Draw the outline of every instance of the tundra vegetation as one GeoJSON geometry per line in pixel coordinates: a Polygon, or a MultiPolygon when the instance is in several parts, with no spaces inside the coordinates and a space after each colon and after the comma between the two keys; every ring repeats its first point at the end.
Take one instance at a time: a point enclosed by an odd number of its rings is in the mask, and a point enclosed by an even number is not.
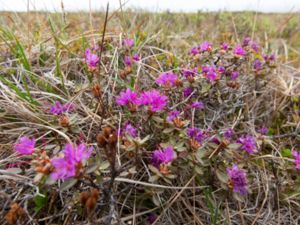
{"type": "Polygon", "coordinates": [[[7,224],[224,224],[299,224],[300,188],[300,62],[300,14],[262,14],[253,12],[231,13],[227,12],[211,13],[200,12],[191,14],[171,13],[152,13],[119,9],[113,12],[65,13],[30,12],[26,13],[1,13],[0,26],[0,224],[7,224]]]}

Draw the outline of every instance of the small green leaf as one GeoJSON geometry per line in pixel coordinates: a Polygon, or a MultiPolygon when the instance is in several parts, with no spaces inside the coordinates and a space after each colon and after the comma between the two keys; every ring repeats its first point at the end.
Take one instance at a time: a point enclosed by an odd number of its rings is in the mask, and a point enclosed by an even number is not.
{"type": "Polygon", "coordinates": [[[205,153],[204,149],[198,149],[196,153],[195,154],[197,161],[201,163],[202,165],[203,161],[204,160],[202,160],[205,154],[205,153]]]}
{"type": "Polygon", "coordinates": [[[233,195],[234,199],[235,199],[240,202],[245,202],[245,199],[243,198],[244,197],[239,194],[234,192],[233,195]]]}
{"type": "Polygon", "coordinates": [[[151,176],[150,175],[149,181],[150,183],[154,183],[155,182],[159,179],[159,176],[155,175],[151,176]]]}
{"type": "Polygon", "coordinates": [[[95,162],[97,163],[95,163],[87,168],[86,173],[88,174],[93,172],[97,170],[98,168],[99,170],[99,163],[95,162]]]}
{"type": "Polygon", "coordinates": [[[104,170],[108,168],[109,168],[110,164],[108,161],[105,161],[101,163],[99,167],[100,170],[104,170]]]}
{"type": "Polygon", "coordinates": [[[152,196],[152,200],[153,202],[156,206],[160,206],[161,204],[160,205],[161,201],[157,194],[155,194],[152,196]]]}
{"type": "Polygon", "coordinates": [[[156,116],[153,116],[151,119],[159,123],[163,123],[164,121],[164,119],[160,117],[156,116]]]}
{"type": "Polygon", "coordinates": [[[196,173],[200,175],[204,175],[202,174],[204,173],[201,167],[197,166],[194,167],[196,168],[194,168],[196,173]]]}
{"type": "Polygon", "coordinates": [[[77,182],[79,180],[72,178],[62,183],[62,185],[60,187],[60,191],[64,191],[69,189],[73,187],[77,182]]]}
{"type": "Polygon", "coordinates": [[[174,128],[167,128],[163,130],[163,133],[168,134],[174,131],[174,128]]]}
{"type": "Polygon", "coordinates": [[[285,157],[291,158],[292,156],[291,149],[286,148],[281,150],[281,154],[284,158],[285,157]]]}
{"type": "Polygon", "coordinates": [[[235,143],[231,143],[233,144],[229,144],[227,147],[227,148],[235,150],[239,149],[241,146],[241,144],[235,143]]]}
{"type": "Polygon", "coordinates": [[[227,174],[223,172],[218,169],[216,171],[217,178],[223,183],[228,183],[228,179],[229,179],[227,174]]]}
{"type": "Polygon", "coordinates": [[[151,171],[156,174],[160,174],[159,170],[155,167],[149,164],[148,167],[150,170],[151,171]]]}
{"type": "Polygon", "coordinates": [[[35,206],[35,211],[38,212],[47,204],[48,198],[46,193],[44,194],[40,194],[36,196],[35,196],[34,200],[35,206]]]}
{"type": "Polygon", "coordinates": [[[144,144],[150,139],[150,135],[147,135],[146,137],[142,139],[139,143],[139,145],[143,145],[144,144]]]}
{"type": "Polygon", "coordinates": [[[175,179],[177,176],[174,174],[167,174],[166,177],[170,179],[175,179]]]}

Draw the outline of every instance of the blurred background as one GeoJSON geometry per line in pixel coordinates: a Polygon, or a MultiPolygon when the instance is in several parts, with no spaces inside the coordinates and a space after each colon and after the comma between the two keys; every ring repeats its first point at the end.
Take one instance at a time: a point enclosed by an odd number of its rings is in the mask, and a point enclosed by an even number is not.
{"type": "Polygon", "coordinates": [[[93,10],[103,10],[108,1],[111,9],[118,9],[122,3],[125,8],[145,9],[143,10],[158,12],[158,11],[185,12],[210,11],[248,11],[271,12],[300,12],[300,0],[210,0],[208,1],[202,0],[132,0],[0,0],[0,11],[20,11],[35,10],[61,11],[61,2],[63,2],[64,8],[67,11],[87,11],[91,8],[93,10]]]}

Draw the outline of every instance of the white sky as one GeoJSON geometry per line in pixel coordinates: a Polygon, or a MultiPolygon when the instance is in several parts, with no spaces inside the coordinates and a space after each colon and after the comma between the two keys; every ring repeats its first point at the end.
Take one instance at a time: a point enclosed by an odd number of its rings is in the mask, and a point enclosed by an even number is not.
{"type": "MultiPolygon", "coordinates": [[[[124,8],[132,8],[145,9],[155,11],[167,10],[181,12],[196,12],[197,10],[210,11],[217,11],[222,10],[237,11],[250,10],[266,12],[300,12],[300,0],[128,0],[128,2],[124,8]]],[[[91,1],[92,9],[95,10],[99,10],[104,9],[108,1],[109,1],[111,10],[119,7],[120,1],[125,3],[125,0],[63,0],[66,11],[89,10],[89,1],[91,1]]],[[[30,4],[30,9],[56,11],[61,11],[61,0],[29,0],[30,4]]],[[[0,10],[19,11],[27,11],[27,0],[0,0],[0,10]]]]}

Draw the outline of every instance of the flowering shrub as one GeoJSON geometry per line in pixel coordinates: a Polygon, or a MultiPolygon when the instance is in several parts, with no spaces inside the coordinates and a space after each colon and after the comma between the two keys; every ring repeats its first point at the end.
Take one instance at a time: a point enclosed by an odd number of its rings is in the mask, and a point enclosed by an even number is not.
{"type": "MultiPolygon", "coordinates": [[[[103,39],[96,47],[92,45],[85,50],[80,48],[81,59],[77,62],[77,71],[83,71],[80,77],[60,84],[59,88],[51,87],[56,93],[46,95],[54,103],[41,118],[28,115],[34,121],[27,124],[33,128],[15,139],[14,148],[19,161],[7,163],[7,169],[20,169],[23,174],[29,174],[28,180],[45,196],[60,192],[60,199],[68,196],[73,200],[64,203],[70,212],[76,214],[80,220],[96,221],[97,213],[104,218],[105,224],[118,223],[123,215],[117,215],[116,209],[121,204],[125,211],[135,215],[138,205],[142,210],[155,209],[148,213],[147,223],[159,223],[160,216],[156,216],[171,205],[173,196],[184,199],[180,194],[187,189],[186,199],[198,196],[206,197],[207,205],[212,205],[213,193],[232,203],[231,207],[236,207],[235,201],[242,203],[261,195],[258,183],[260,178],[257,171],[284,165],[281,161],[278,165],[268,164],[274,142],[271,137],[279,128],[268,117],[276,112],[272,107],[256,104],[253,99],[258,98],[269,101],[267,94],[263,92],[276,72],[276,55],[262,48],[259,44],[247,36],[241,43],[231,41],[218,43],[211,41],[204,41],[186,50],[181,57],[164,50],[155,55],[142,34],[136,32],[135,37],[125,38],[121,36],[103,39]],[[134,205],[127,206],[126,200],[135,201],[134,205]],[[86,79],[84,86],[77,81],[82,79],[86,79]],[[34,127],[40,123],[39,129],[34,127]],[[179,189],[176,193],[171,191],[179,189]]],[[[300,168],[300,155],[296,150],[281,152],[276,149],[277,155],[275,159],[287,158],[289,169],[295,172],[300,168]]],[[[34,92],[36,100],[26,99],[33,111],[42,108],[43,98],[34,92]]],[[[34,201],[35,207],[40,205],[40,195],[36,195],[34,201]]],[[[278,171],[271,175],[275,177],[280,184],[278,171]]],[[[212,219],[207,219],[207,224],[218,224],[212,219]]],[[[52,195],[53,201],[60,201],[57,195],[52,195]]],[[[57,70],[63,82],[66,77],[57,70]]],[[[51,202],[51,198],[45,197],[44,202],[51,202]]],[[[188,202],[186,207],[191,208],[192,204],[188,202]]],[[[57,207],[65,207],[63,203],[57,207]]]]}

